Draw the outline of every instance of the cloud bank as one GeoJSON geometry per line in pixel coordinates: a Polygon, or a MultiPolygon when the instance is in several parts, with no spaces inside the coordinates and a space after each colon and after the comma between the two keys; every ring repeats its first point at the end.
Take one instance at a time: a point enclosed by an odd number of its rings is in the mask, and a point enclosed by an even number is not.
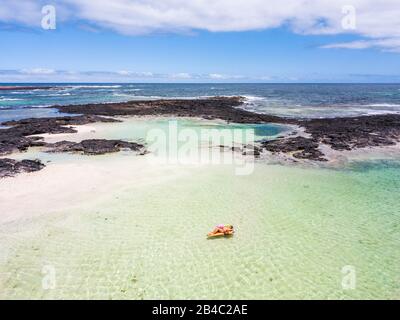
{"type": "Polygon", "coordinates": [[[153,82],[237,82],[241,80],[252,80],[256,81],[261,79],[261,77],[256,77],[252,78],[243,76],[213,73],[207,74],[180,72],[182,73],[166,73],[144,72],[126,70],[110,71],[85,71],[63,70],[58,70],[43,68],[31,68],[33,69],[10,70],[5,69],[0,71],[0,82],[22,82],[26,81],[43,82],[133,82],[131,81],[153,82]]]}
{"type": "Polygon", "coordinates": [[[329,83],[344,82],[364,83],[377,82],[387,83],[400,82],[400,76],[395,74],[391,75],[385,74],[325,74],[313,73],[305,75],[267,75],[249,76],[233,74],[206,73],[202,74],[198,73],[166,73],[142,72],[125,70],[111,71],[86,71],[60,70],[40,68],[18,70],[0,69],[0,83],[20,83],[31,82],[52,83],[56,82],[63,83],[129,83],[133,82],[150,83],[239,83],[244,82],[267,83],[318,83],[325,82],[329,83]]]}
{"type": "MultiPolygon", "coordinates": [[[[400,52],[400,5],[399,0],[274,0],[111,0],[59,0],[54,3],[57,10],[57,21],[78,21],[85,24],[89,27],[112,30],[123,34],[132,35],[155,33],[185,33],[200,30],[206,30],[212,32],[235,32],[275,28],[284,26],[296,33],[308,35],[330,35],[351,33],[363,37],[363,41],[327,45],[325,48],[338,48],[359,49],[375,47],[391,51],[400,52]],[[343,29],[343,20],[346,15],[345,6],[353,6],[356,11],[356,29],[343,29]]],[[[52,1],[36,0],[2,0],[0,8],[0,21],[4,23],[21,24],[25,26],[39,27],[42,16],[41,11],[42,6],[52,1]]]]}

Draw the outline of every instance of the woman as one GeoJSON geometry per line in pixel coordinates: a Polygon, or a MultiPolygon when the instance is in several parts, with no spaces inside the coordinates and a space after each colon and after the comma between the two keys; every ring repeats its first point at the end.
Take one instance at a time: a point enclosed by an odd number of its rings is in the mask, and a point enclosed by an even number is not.
{"type": "Polygon", "coordinates": [[[231,235],[234,233],[233,226],[231,225],[225,225],[219,224],[221,225],[217,225],[212,232],[209,233],[208,236],[218,236],[227,235],[231,235]]]}

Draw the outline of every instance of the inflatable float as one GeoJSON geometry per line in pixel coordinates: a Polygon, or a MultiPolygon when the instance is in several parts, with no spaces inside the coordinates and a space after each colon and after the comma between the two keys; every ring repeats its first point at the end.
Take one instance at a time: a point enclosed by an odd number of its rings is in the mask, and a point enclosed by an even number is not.
{"type": "Polygon", "coordinates": [[[207,236],[207,238],[212,238],[225,237],[223,236],[227,237],[232,236],[234,234],[233,230],[232,232],[226,233],[209,233],[207,236]]]}
{"type": "Polygon", "coordinates": [[[207,234],[207,238],[215,238],[232,236],[234,234],[234,230],[232,225],[217,225],[213,231],[207,234]]]}

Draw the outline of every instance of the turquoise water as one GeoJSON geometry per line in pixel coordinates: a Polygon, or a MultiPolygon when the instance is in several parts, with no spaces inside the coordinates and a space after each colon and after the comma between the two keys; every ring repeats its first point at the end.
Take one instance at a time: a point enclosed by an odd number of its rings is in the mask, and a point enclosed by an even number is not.
{"type": "Polygon", "coordinates": [[[24,224],[12,223],[0,227],[1,243],[8,245],[8,256],[0,267],[3,277],[0,293],[3,298],[66,298],[189,299],[321,299],[400,299],[400,207],[398,199],[400,173],[397,168],[376,166],[368,170],[332,170],[292,168],[259,164],[253,175],[241,177],[233,176],[231,168],[215,166],[193,170],[189,176],[144,188],[136,187],[133,182],[89,203],[82,203],[80,207],[59,212],[49,208],[46,216],[28,220],[24,224]],[[232,223],[236,229],[235,237],[229,239],[207,240],[205,235],[216,223],[232,223]],[[57,285],[53,290],[42,289],[43,267],[49,265],[56,270],[57,285]],[[355,288],[347,290],[342,287],[344,266],[351,266],[356,272],[355,288]]]}
{"type": "MultiPolygon", "coordinates": [[[[74,155],[46,155],[49,168],[30,176],[29,184],[18,192],[18,198],[31,203],[24,210],[25,218],[0,224],[0,297],[8,299],[33,298],[43,299],[64,298],[93,299],[387,299],[400,299],[400,205],[398,198],[400,187],[400,162],[385,160],[354,162],[340,169],[327,169],[296,166],[273,165],[261,161],[256,163],[252,175],[236,176],[234,166],[221,164],[197,166],[150,166],[145,158],[122,153],[92,158],[74,155]],[[231,239],[206,240],[206,234],[218,223],[232,223],[237,232],[231,239]],[[347,268],[355,271],[354,288],[343,286],[347,268]],[[51,269],[54,273],[54,287],[49,288],[42,286],[51,269]],[[69,164],[68,179],[57,178],[57,165],[60,171],[69,164]],[[85,196],[80,196],[81,184],[86,184],[85,196]],[[47,183],[51,189],[47,192],[39,191],[47,183]],[[73,190],[71,199],[60,195],[73,190]],[[53,169],[54,181],[45,171],[53,169]]],[[[167,120],[137,120],[116,124],[101,124],[94,126],[97,135],[109,138],[145,139],[147,130],[155,127],[166,129],[167,120]]],[[[225,124],[214,124],[181,119],[179,127],[199,130],[203,127],[226,128],[225,124]]],[[[282,127],[266,126],[259,133],[276,134],[282,127]]],[[[27,155],[41,158],[43,153],[31,151],[27,155]]]]}

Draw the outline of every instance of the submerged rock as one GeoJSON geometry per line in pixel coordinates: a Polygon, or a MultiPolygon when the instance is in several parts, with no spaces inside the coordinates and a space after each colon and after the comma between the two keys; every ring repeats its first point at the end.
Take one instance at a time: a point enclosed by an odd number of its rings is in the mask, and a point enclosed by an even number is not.
{"type": "Polygon", "coordinates": [[[85,140],[78,143],[69,141],[62,141],[51,144],[45,146],[49,148],[48,152],[76,152],[81,153],[87,155],[98,155],[116,152],[118,152],[124,149],[141,152],[139,153],[144,155],[145,151],[145,147],[141,144],[119,140],[93,139],[85,140]]]}
{"type": "Polygon", "coordinates": [[[252,156],[256,158],[259,158],[261,154],[262,149],[258,147],[253,145],[246,145],[243,147],[242,154],[243,155],[248,156],[252,156]]]}
{"type": "Polygon", "coordinates": [[[16,174],[24,172],[33,172],[38,171],[44,168],[45,166],[41,161],[37,160],[26,160],[18,161],[13,159],[3,158],[4,159],[0,159],[0,178],[9,177],[15,176],[16,174]]]}
{"type": "Polygon", "coordinates": [[[323,158],[324,154],[318,149],[319,143],[313,139],[299,136],[297,137],[291,137],[287,138],[268,141],[263,141],[261,144],[263,148],[271,152],[276,153],[282,152],[283,153],[292,153],[293,157],[300,159],[307,159],[317,161],[327,161],[327,159],[323,158]]]}

